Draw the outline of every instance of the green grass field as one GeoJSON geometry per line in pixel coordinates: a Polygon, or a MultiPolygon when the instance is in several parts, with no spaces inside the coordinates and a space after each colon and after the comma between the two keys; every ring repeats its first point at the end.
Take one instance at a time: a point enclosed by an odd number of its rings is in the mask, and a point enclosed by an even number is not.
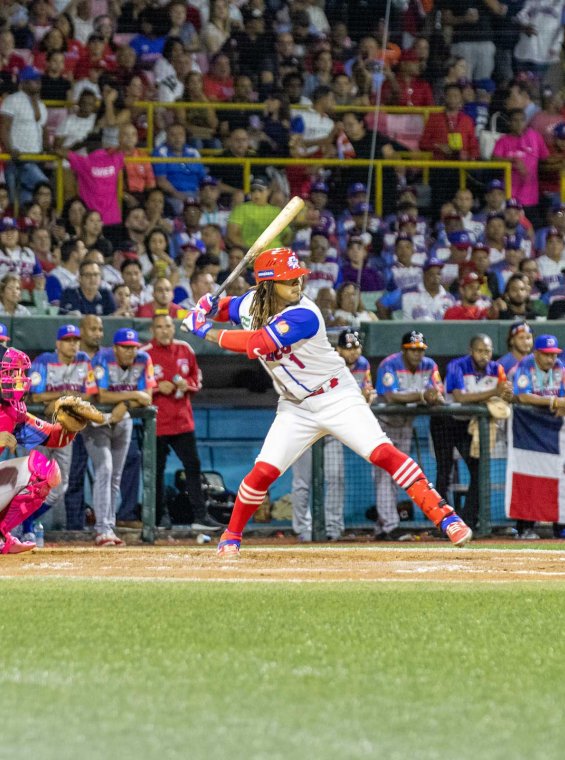
{"type": "Polygon", "coordinates": [[[50,760],[101,758],[192,758],[300,759],[411,758],[563,758],[565,733],[562,706],[565,700],[565,591],[534,586],[403,584],[186,583],[29,580],[2,581],[0,633],[4,658],[0,671],[1,757],[50,760]]]}

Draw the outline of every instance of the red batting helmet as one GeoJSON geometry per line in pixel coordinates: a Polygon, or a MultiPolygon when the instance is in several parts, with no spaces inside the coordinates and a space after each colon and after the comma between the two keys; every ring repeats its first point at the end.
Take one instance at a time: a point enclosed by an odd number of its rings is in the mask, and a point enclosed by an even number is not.
{"type": "Polygon", "coordinates": [[[303,266],[297,256],[290,248],[282,247],[264,251],[257,257],[254,263],[254,271],[256,282],[271,280],[280,281],[291,280],[301,276],[309,274],[309,270],[303,266]]]}

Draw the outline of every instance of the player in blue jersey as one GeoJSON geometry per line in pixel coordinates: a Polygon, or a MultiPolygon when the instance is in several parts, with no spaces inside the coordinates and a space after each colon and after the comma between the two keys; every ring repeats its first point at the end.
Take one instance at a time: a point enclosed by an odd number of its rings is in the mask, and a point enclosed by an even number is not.
{"type": "MultiPolygon", "coordinates": [[[[380,402],[391,404],[423,404],[431,406],[440,403],[444,403],[443,386],[436,362],[424,354],[428,347],[423,334],[414,330],[404,334],[401,344],[401,351],[385,358],[379,365],[377,375],[377,392],[380,402]]],[[[377,521],[375,531],[376,540],[396,541],[405,539],[407,533],[399,528],[400,521],[397,506],[397,485],[383,470],[376,470],[377,490],[377,521]]],[[[411,446],[413,422],[413,417],[379,415],[379,421],[383,430],[398,449],[409,456],[411,446]]]]}
{"type": "MultiPolygon", "coordinates": [[[[344,492],[345,480],[343,446],[334,436],[326,436],[324,440],[324,463],[325,493],[324,506],[326,535],[329,540],[338,540],[344,532],[344,492]]],[[[312,455],[310,447],[296,461],[292,467],[293,478],[292,487],[293,517],[293,529],[301,541],[311,541],[312,521],[309,503],[312,475],[312,455]]],[[[371,404],[375,397],[369,362],[362,354],[362,346],[358,332],[346,329],[339,334],[336,351],[344,360],[347,367],[355,379],[367,403],[371,404]]]]}
{"type": "MultiPolygon", "coordinates": [[[[36,357],[31,366],[31,391],[33,403],[44,403],[44,413],[48,418],[52,415],[54,402],[63,395],[77,395],[87,400],[97,393],[97,387],[88,355],[79,350],[81,334],[79,328],[71,323],[59,328],[57,332],[56,348],[55,352],[45,352],[36,357]]],[[[49,459],[54,459],[58,464],[61,474],[61,482],[57,487],[52,489],[40,510],[23,522],[24,539],[35,541],[33,522],[52,507],[64,509],[64,498],[68,485],[72,456],[72,445],[61,448],[53,449],[38,448],[49,459]]],[[[55,514],[56,519],[61,519],[61,514],[55,514]]],[[[62,518],[64,528],[66,520],[62,518]]]]}
{"type": "MultiPolygon", "coordinates": [[[[503,367],[497,362],[492,360],[493,347],[491,338],[485,334],[477,334],[471,340],[469,354],[452,360],[447,366],[445,385],[447,402],[475,404],[482,403],[495,396],[510,402],[513,397],[512,386],[507,380],[503,367]]],[[[459,416],[455,418],[433,418],[431,422],[431,431],[437,463],[436,489],[446,499],[453,462],[453,452],[455,447],[467,465],[470,475],[470,481],[463,512],[466,522],[473,527],[477,524],[479,507],[478,460],[470,455],[471,443],[472,438],[468,431],[469,417],[459,416]]]]}
{"type": "Polygon", "coordinates": [[[253,263],[257,287],[240,297],[224,298],[217,304],[209,295],[203,297],[183,322],[184,328],[223,348],[245,354],[250,358],[259,360],[271,377],[280,397],[276,417],[253,468],[241,483],[230,522],[219,543],[218,552],[222,557],[238,555],[244,527],[263,501],[268,488],[313,443],[326,435],[332,435],[368,461],[386,470],[420,507],[428,518],[445,533],[455,545],[462,546],[472,538],[472,532],[430,484],[417,463],[394,447],[381,428],[344,361],[330,345],[322,316],[317,306],[302,294],[303,278],[308,272],[289,248],[277,248],[262,252],[253,263]],[[208,317],[211,313],[216,315],[216,321],[233,322],[242,326],[243,330],[216,329],[208,317]]]}

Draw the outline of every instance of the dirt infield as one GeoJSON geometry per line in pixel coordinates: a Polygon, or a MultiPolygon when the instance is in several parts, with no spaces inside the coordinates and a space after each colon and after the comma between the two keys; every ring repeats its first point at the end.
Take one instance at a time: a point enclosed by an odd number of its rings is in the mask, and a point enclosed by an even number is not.
{"type": "Polygon", "coordinates": [[[565,552],[539,549],[502,549],[475,548],[458,550],[448,547],[404,547],[400,548],[327,546],[303,547],[247,546],[238,560],[220,561],[215,554],[215,547],[162,546],[148,547],[143,546],[111,549],[54,547],[19,555],[0,557],[0,578],[59,578],[104,580],[192,581],[327,582],[350,581],[375,582],[389,581],[404,582],[424,581],[459,582],[488,582],[503,583],[519,581],[552,582],[565,582],[565,552]]]}

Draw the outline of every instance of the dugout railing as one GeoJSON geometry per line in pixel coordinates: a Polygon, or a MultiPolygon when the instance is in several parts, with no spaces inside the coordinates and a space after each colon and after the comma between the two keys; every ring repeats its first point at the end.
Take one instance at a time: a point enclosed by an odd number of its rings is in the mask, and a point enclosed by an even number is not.
{"type": "MultiPolygon", "coordinates": [[[[458,416],[477,419],[478,425],[480,454],[478,458],[479,484],[479,512],[478,535],[485,536],[492,534],[493,523],[491,511],[493,488],[491,481],[491,459],[490,416],[486,406],[478,404],[469,405],[451,404],[438,406],[373,404],[371,408],[375,416],[391,418],[398,417],[423,418],[458,416]]],[[[367,519],[363,519],[366,507],[378,506],[374,483],[372,493],[368,492],[367,481],[372,482],[373,468],[351,452],[344,461],[345,468],[344,507],[346,528],[367,527],[367,519]],[[362,493],[353,487],[352,479],[366,482],[362,493]],[[347,513],[353,499],[362,501],[353,505],[357,510],[357,518],[347,513]]],[[[314,444],[312,455],[312,486],[311,490],[312,536],[314,541],[326,541],[325,508],[326,489],[325,448],[324,438],[314,444]]],[[[421,431],[414,426],[411,453],[433,483],[434,477],[433,467],[434,451],[431,443],[426,457],[422,456],[425,440],[421,431]]],[[[468,489],[468,480],[464,462],[456,456],[453,461],[460,474],[450,486],[450,501],[457,507],[463,503],[468,489]]],[[[404,521],[401,526],[411,529],[428,529],[433,527],[414,506],[416,519],[404,521]]],[[[495,487],[500,495],[504,481],[502,477],[495,487]]],[[[504,524],[505,520],[498,514],[497,522],[504,524]]],[[[505,473],[506,461],[502,460],[505,473]]],[[[428,434],[424,426],[423,431],[428,434]]]]}
{"type": "MultiPolygon", "coordinates": [[[[157,408],[152,406],[130,410],[130,414],[133,419],[141,419],[143,424],[142,447],[142,504],[141,517],[143,525],[141,533],[142,540],[147,543],[154,543],[156,531],[156,423],[157,408]]],[[[45,419],[44,405],[39,404],[27,404],[28,411],[41,419],[45,419]]],[[[97,405],[102,411],[110,412],[112,407],[97,405]]]]}

